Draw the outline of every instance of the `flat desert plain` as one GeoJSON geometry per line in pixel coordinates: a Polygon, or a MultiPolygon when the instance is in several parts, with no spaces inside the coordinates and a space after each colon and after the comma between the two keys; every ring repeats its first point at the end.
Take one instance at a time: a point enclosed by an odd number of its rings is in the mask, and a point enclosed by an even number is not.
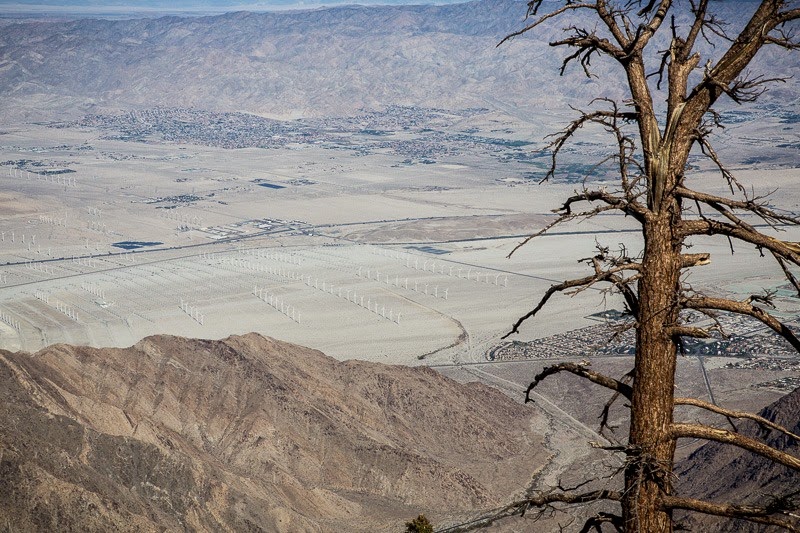
{"type": "MultiPolygon", "coordinates": [[[[585,187],[614,187],[613,181],[588,173],[538,184],[543,167],[513,156],[541,148],[545,132],[501,113],[489,112],[451,120],[442,130],[468,129],[473,138],[500,140],[448,151],[447,141],[420,140],[423,129],[380,133],[394,144],[375,143],[375,132],[342,133],[337,142],[299,140],[265,148],[225,148],[152,136],[130,140],[93,125],[22,122],[3,125],[0,139],[0,344],[4,349],[33,351],[54,343],[125,347],[150,334],[165,333],[210,339],[252,331],[319,349],[332,356],[401,364],[458,365],[486,362],[517,319],[534,307],[551,284],[589,273],[580,259],[593,256],[598,245],[637,251],[642,242],[629,218],[608,213],[558,226],[508,256],[525,237],[556,219],[553,212],[566,197],[585,187]],[[408,158],[409,145],[423,155],[408,158]]],[[[753,249],[723,241],[697,242],[695,249],[712,253],[712,264],[687,273],[692,284],[712,293],[747,295],[785,285],[780,268],[753,249]]],[[[574,295],[558,295],[511,340],[525,342],[597,326],[604,311],[623,309],[620,298],[597,287],[574,295]]],[[[770,198],[787,209],[797,209],[800,193],[797,170],[784,164],[769,168],[742,165],[735,169],[741,181],[753,184],[756,193],[780,190],[770,198]]],[[[727,186],[713,168],[698,168],[692,178],[709,192],[722,192],[727,186]]],[[[778,298],[784,317],[794,317],[799,309],[792,298],[778,298]]],[[[546,341],[535,359],[549,357],[546,341]]],[[[587,143],[587,156],[599,148],[587,143]]]]}

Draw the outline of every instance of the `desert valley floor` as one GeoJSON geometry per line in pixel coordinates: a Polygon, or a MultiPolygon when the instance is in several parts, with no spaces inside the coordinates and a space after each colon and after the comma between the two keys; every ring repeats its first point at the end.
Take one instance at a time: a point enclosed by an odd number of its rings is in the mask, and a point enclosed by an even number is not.
{"type": "MultiPolygon", "coordinates": [[[[169,120],[131,113],[64,122],[6,124],[0,135],[0,202],[4,214],[0,239],[0,343],[4,349],[34,351],[55,343],[100,346],[128,346],[156,332],[211,339],[252,331],[319,349],[337,358],[440,367],[444,371],[516,387],[524,386],[536,364],[560,358],[601,357],[622,368],[631,363],[624,343],[604,348],[616,312],[623,309],[618,297],[598,290],[558,297],[517,335],[501,339],[517,318],[532,308],[550,284],[586,274],[580,259],[593,255],[596,245],[634,249],[641,244],[628,219],[609,214],[555,229],[506,257],[524,237],[546,226],[563,198],[600,176],[572,172],[581,179],[539,184],[533,178],[542,161],[526,159],[556,117],[540,116],[535,129],[528,116],[478,110],[465,113],[395,109],[352,121],[335,132],[319,127],[294,138],[285,131],[274,134],[267,147],[228,148],[215,137],[183,133],[178,111],[161,111],[169,120]]],[[[749,341],[750,358],[717,342],[684,357],[690,382],[711,395],[740,391],[757,406],[772,400],[794,383],[798,364],[768,333],[746,321],[727,324],[729,334],[749,341]]],[[[779,311],[786,317],[797,316],[798,306],[783,286],[779,267],[740,245],[732,255],[727,242],[696,242],[698,248],[712,253],[712,265],[692,271],[691,282],[710,291],[745,297],[764,288],[778,290],[779,311]]],[[[741,166],[740,178],[764,183],[763,192],[779,187],[781,198],[800,198],[795,168],[778,165],[770,169],[741,166]]],[[[698,174],[711,192],[726,186],[712,168],[698,174]]]]}

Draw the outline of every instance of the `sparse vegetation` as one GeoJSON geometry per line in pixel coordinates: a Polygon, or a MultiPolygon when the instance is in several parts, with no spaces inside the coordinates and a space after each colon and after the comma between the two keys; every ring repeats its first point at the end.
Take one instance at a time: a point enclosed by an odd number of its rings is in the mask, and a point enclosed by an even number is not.
{"type": "Polygon", "coordinates": [[[434,531],[432,524],[429,521],[422,513],[414,519],[406,523],[406,533],[433,533],[434,531]]]}

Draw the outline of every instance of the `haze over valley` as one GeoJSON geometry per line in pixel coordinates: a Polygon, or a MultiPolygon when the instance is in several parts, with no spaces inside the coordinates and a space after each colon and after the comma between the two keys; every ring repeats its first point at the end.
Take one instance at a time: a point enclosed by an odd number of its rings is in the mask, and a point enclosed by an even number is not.
{"type": "MultiPolygon", "coordinates": [[[[271,349],[328,370],[348,367],[251,333],[319,350],[338,360],[429,367],[458,382],[480,381],[519,402],[530,379],[549,362],[591,360],[592,367],[620,376],[632,367],[632,338],[612,335],[625,319],[622,298],[592,289],[572,296],[560,295],[516,336],[502,338],[553,283],[587,274],[579,258],[592,257],[598,245],[640,250],[641,236],[627,217],[607,214],[562,226],[510,254],[521,240],[547,226],[565,197],[587,184],[613,185],[614,165],[604,160],[610,146],[605,131],[588,127],[563,156],[558,173],[542,184],[550,163],[547,136],[561,130],[594,97],[626,99],[598,61],[598,77],[586,77],[578,67],[558,76],[563,54],[544,45],[555,29],[495,45],[524,22],[525,3],[500,0],[436,6],[355,6],[282,12],[114,19],[7,13],[0,21],[0,341],[6,378],[35,388],[59,373],[55,345],[127,349],[111,353],[138,358],[176,349],[175,363],[202,373],[184,358],[200,345],[217,355],[230,348],[261,370],[271,349]],[[23,357],[24,351],[49,360],[46,372],[23,357]],[[164,335],[219,341],[185,341],[164,335]]],[[[800,67],[795,56],[765,51],[787,79],[747,106],[725,103],[713,139],[719,155],[747,188],[787,213],[800,211],[800,67]]],[[[679,364],[682,392],[757,411],[800,387],[800,360],[788,344],[753,321],[719,316],[726,335],[688,344],[679,364]]],[[[576,461],[600,461],[587,443],[595,438],[599,403],[562,394],[570,378],[558,378],[540,389],[534,413],[507,437],[534,447],[538,468],[504,484],[489,476],[464,482],[464,496],[438,518],[455,524],[476,509],[495,506],[538,481],[553,483],[576,461]],[[561,451],[561,443],[578,438],[576,450],[561,451]],[[502,497],[475,495],[502,486],[502,497]]],[[[249,512],[268,500],[275,512],[247,518],[325,531],[355,518],[375,520],[360,530],[400,523],[417,509],[436,515],[437,504],[409,497],[397,508],[383,500],[392,493],[381,481],[326,476],[313,505],[332,510],[340,497],[349,511],[324,524],[285,494],[285,500],[246,496],[249,480],[225,466],[226,494],[213,500],[222,507],[239,497],[249,512]],[[370,516],[383,505],[386,516],[370,516]]],[[[750,247],[697,238],[696,248],[711,253],[712,264],[692,271],[692,283],[713,293],[743,299],[763,289],[775,291],[776,315],[800,328],[800,303],[777,264],[750,247]]],[[[95,432],[141,439],[157,453],[171,453],[163,438],[178,430],[170,415],[99,392],[90,400],[148,420],[144,438],[118,416],[113,421],[96,419],[81,401],[40,400],[50,413],[79,419],[95,432]]],[[[183,457],[219,457],[224,432],[211,427],[225,412],[179,415],[183,428],[208,415],[203,430],[177,444],[183,457]]],[[[729,188],[717,169],[698,153],[690,162],[696,188],[713,193],[729,188]]],[[[400,469],[432,495],[437,490],[404,448],[400,469]]],[[[235,519],[197,513],[193,527],[245,527],[235,519]]],[[[435,463],[455,479],[464,474],[444,451],[435,463]]],[[[491,396],[510,421],[522,408],[491,396]]],[[[476,389],[458,391],[462,418],[476,389]]],[[[90,348],[63,348],[83,366],[90,348]]],[[[522,467],[522,455],[508,449],[508,471],[522,467]]],[[[750,2],[727,2],[718,8],[729,16],[750,2]]],[[[377,436],[382,427],[368,436],[393,448],[403,439],[377,436]]],[[[76,390],[70,376],[58,378],[60,390],[76,390]]],[[[194,470],[193,481],[202,486],[209,471],[194,470]]],[[[373,380],[375,366],[353,366],[373,380]]],[[[127,369],[151,379],[156,369],[127,369]]],[[[698,447],[693,442],[678,451],[684,458],[698,447]]],[[[415,450],[433,445],[414,435],[415,450]]],[[[311,477],[296,476],[290,482],[300,487],[311,477]]],[[[284,464],[280,449],[267,460],[284,464]]],[[[698,324],[711,324],[713,317],[697,316],[698,324]]],[[[126,518],[110,513],[107,525],[126,518]]]]}

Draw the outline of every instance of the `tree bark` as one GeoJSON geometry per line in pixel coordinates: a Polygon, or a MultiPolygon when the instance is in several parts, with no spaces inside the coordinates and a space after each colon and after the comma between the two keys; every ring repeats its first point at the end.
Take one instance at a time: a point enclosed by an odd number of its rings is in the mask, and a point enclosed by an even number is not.
{"type": "Polygon", "coordinates": [[[677,322],[680,265],[681,265],[680,247],[671,233],[674,204],[649,216],[644,228],[645,246],[642,277],[639,282],[640,310],[639,308],[633,394],[631,400],[631,425],[629,439],[630,451],[629,462],[625,470],[625,494],[623,504],[623,516],[626,532],[672,532],[671,510],[661,507],[661,495],[671,493],[671,480],[675,443],[670,437],[673,414],[674,380],[677,350],[675,339],[668,333],[669,327],[677,322]]]}

